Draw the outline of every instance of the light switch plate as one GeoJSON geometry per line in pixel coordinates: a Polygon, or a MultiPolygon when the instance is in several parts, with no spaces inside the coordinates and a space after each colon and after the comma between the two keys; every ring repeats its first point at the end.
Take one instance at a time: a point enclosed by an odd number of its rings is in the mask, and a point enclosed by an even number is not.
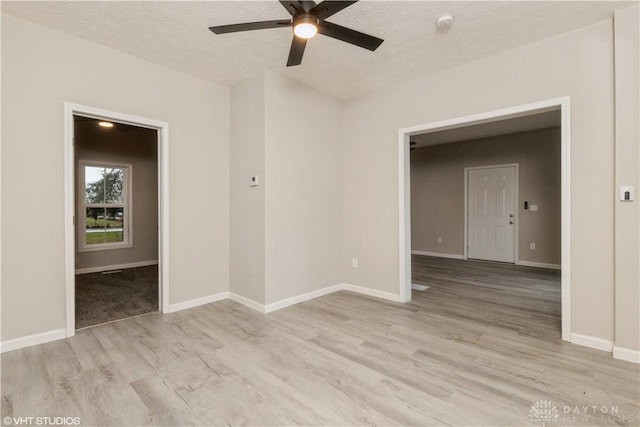
{"type": "Polygon", "coordinates": [[[619,195],[620,201],[633,201],[635,198],[635,190],[633,186],[621,186],[619,195]]]}
{"type": "Polygon", "coordinates": [[[250,180],[250,186],[254,187],[257,186],[258,186],[258,176],[252,176],[250,180]]]}

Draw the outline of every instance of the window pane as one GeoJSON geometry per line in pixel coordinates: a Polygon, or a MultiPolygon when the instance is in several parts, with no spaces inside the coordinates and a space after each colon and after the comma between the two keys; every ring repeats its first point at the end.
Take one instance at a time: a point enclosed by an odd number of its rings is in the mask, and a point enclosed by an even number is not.
{"type": "Polygon", "coordinates": [[[86,203],[104,203],[104,181],[103,177],[105,169],[100,167],[85,166],[85,197],[86,203]]]}
{"type": "Polygon", "coordinates": [[[105,218],[105,208],[86,208],[86,214],[85,221],[86,225],[85,236],[85,241],[87,244],[106,243],[105,218]]]}
{"type": "Polygon", "coordinates": [[[122,203],[123,201],[124,170],[120,168],[105,168],[103,176],[104,180],[105,202],[108,203],[122,203]]]}
{"type": "Polygon", "coordinates": [[[120,242],[124,241],[124,208],[106,208],[106,243],[115,242],[120,242]]]}

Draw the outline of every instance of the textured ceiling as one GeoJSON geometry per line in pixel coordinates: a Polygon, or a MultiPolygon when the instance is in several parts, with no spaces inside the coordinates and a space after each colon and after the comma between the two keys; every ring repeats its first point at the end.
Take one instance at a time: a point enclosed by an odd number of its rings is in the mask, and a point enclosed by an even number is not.
{"type": "Polygon", "coordinates": [[[411,136],[411,141],[417,143],[412,147],[417,148],[447,143],[473,140],[490,137],[547,128],[561,126],[561,114],[559,110],[555,110],[536,114],[532,114],[503,120],[499,120],[466,126],[458,127],[441,131],[437,131],[411,136]]]}
{"type": "Polygon", "coordinates": [[[291,28],[263,30],[215,36],[208,30],[209,26],[260,20],[286,19],[290,16],[276,0],[264,1],[43,1],[2,1],[2,12],[90,40],[167,67],[208,80],[229,85],[254,75],[264,68],[270,69],[341,99],[347,99],[386,87],[401,79],[409,79],[475,60],[501,51],[585,26],[612,16],[612,11],[638,2],[510,1],[433,2],[429,1],[360,1],[327,20],[386,40],[377,51],[372,52],[320,35],[309,41],[301,67],[285,68],[291,40],[291,28]],[[448,32],[436,31],[435,20],[443,14],[452,14],[456,20],[448,32]]]}

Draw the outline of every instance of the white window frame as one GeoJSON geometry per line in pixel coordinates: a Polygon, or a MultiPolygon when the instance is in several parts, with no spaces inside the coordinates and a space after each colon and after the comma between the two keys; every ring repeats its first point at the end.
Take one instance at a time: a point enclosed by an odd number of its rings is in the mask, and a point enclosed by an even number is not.
{"type": "Polygon", "coordinates": [[[78,252],[87,252],[122,249],[133,247],[132,216],[133,218],[132,189],[132,165],[124,163],[115,163],[102,161],[82,160],[78,160],[78,194],[77,198],[78,202],[77,222],[78,252]],[[96,207],[86,203],[85,190],[85,169],[87,166],[92,167],[118,168],[124,170],[123,183],[123,193],[124,191],[123,203],[105,204],[99,204],[115,208],[123,208],[123,222],[124,226],[122,242],[98,243],[86,244],[86,207],[96,207]]]}

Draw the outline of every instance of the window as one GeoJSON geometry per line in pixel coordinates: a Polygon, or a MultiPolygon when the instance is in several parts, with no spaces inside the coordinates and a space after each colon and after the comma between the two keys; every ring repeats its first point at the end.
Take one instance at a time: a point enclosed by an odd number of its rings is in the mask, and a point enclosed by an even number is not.
{"type": "Polygon", "coordinates": [[[79,242],[78,249],[81,252],[99,250],[118,249],[132,246],[131,216],[131,165],[121,165],[96,162],[81,161],[79,169],[78,238],[79,242]]]}

